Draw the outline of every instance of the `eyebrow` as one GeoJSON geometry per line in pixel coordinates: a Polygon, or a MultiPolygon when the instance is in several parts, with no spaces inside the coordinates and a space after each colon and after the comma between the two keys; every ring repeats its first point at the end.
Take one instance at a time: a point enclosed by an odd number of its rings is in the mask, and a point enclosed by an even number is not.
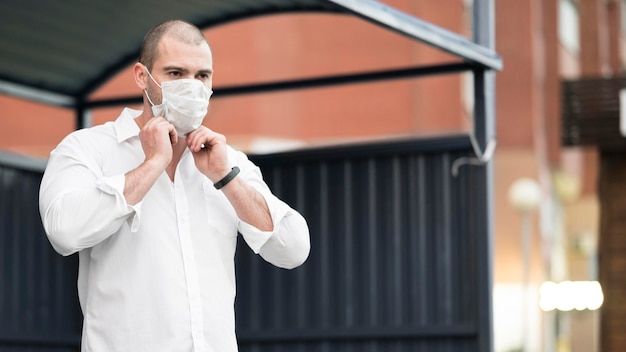
{"type": "MultiPolygon", "coordinates": [[[[176,66],[167,66],[162,69],[166,72],[169,71],[179,71],[183,73],[187,73],[190,71],[189,70],[182,67],[176,66]]],[[[207,69],[202,69],[196,72],[197,75],[199,73],[204,74],[211,74],[213,73],[213,69],[207,69]]]]}

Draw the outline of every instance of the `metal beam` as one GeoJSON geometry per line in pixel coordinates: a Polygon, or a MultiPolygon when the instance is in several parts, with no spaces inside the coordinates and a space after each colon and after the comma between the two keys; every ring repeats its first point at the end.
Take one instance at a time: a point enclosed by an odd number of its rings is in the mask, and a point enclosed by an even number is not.
{"type": "Polygon", "coordinates": [[[0,92],[8,95],[46,104],[63,107],[71,107],[75,106],[76,101],[73,97],[49,91],[15,83],[7,81],[0,80],[0,92]]]}
{"type": "MultiPolygon", "coordinates": [[[[363,19],[388,28],[457,56],[467,61],[476,63],[487,68],[498,70],[502,69],[502,60],[491,47],[483,46],[473,42],[460,35],[419,19],[380,2],[372,0],[328,0],[345,8],[363,19]]],[[[475,26],[479,24],[474,22],[475,26]]]]}
{"type": "MultiPolygon", "coordinates": [[[[220,97],[278,91],[313,88],[341,85],[344,84],[353,84],[396,79],[405,79],[415,77],[432,75],[450,74],[474,70],[475,66],[467,63],[460,62],[428,66],[412,67],[399,69],[364,72],[351,74],[338,75],[319,77],[307,79],[298,79],[247,85],[219,87],[215,87],[213,97],[220,97]]],[[[137,95],[135,96],[123,97],[111,99],[104,99],[85,103],[85,108],[96,108],[113,106],[142,104],[143,95],[137,95]]]]}
{"type": "MultiPolygon", "coordinates": [[[[16,154],[9,152],[4,151],[0,151],[0,165],[13,168],[30,171],[39,172],[43,172],[47,164],[47,160],[40,159],[20,154],[16,154]]],[[[0,341],[2,340],[2,336],[0,334],[0,341]]]]}
{"type": "Polygon", "coordinates": [[[83,103],[81,103],[76,109],[76,130],[85,128],[92,127],[92,116],[91,111],[89,108],[85,107],[83,103]]]}
{"type": "MultiPolygon", "coordinates": [[[[494,348],[493,339],[493,311],[492,304],[494,233],[494,183],[493,160],[489,158],[479,172],[483,173],[476,183],[476,187],[482,196],[477,197],[475,204],[477,209],[476,223],[483,235],[478,237],[477,246],[477,264],[479,268],[477,277],[478,295],[477,293],[476,311],[478,322],[478,351],[492,352],[494,348]]],[[[475,98],[474,113],[474,133],[475,139],[482,153],[486,153],[490,143],[495,143],[496,138],[495,125],[495,72],[487,69],[476,69],[474,73],[474,94],[475,98]]],[[[495,48],[495,19],[494,0],[473,0],[473,36],[476,43],[490,49],[495,48]]]]}

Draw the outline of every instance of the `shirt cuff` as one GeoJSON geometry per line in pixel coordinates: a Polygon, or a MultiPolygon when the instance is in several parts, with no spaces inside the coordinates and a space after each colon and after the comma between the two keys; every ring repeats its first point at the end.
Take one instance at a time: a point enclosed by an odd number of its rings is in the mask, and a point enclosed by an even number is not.
{"type": "MultiPolygon", "coordinates": [[[[272,231],[262,231],[255,227],[241,220],[239,220],[238,230],[242,235],[248,246],[252,249],[255,254],[258,254],[265,243],[273,236],[279,232],[280,225],[283,220],[292,210],[288,205],[272,195],[263,194],[269,209],[274,227],[272,231]]],[[[279,237],[276,238],[280,241],[279,237]]]]}
{"type": "Polygon", "coordinates": [[[126,215],[135,214],[129,220],[131,232],[137,232],[139,228],[141,213],[141,207],[143,200],[133,206],[128,204],[123,194],[125,183],[125,175],[121,174],[108,177],[104,177],[98,180],[97,187],[102,191],[115,197],[116,203],[116,209],[126,215]]]}

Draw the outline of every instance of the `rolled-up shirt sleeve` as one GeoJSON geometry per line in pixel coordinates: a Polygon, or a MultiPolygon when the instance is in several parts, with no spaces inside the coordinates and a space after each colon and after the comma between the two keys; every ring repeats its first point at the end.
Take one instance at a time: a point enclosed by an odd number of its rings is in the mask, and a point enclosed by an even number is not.
{"type": "Polygon", "coordinates": [[[257,190],[264,198],[268,207],[274,226],[273,231],[263,231],[239,219],[238,229],[246,242],[251,249],[265,260],[278,267],[289,269],[295,268],[305,262],[309,255],[310,249],[310,239],[309,230],[306,220],[300,213],[272,194],[269,188],[262,179],[260,170],[246,159],[249,166],[242,174],[248,184],[257,190]]]}
{"type": "Polygon", "coordinates": [[[289,269],[295,268],[305,262],[308,257],[310,250],[310,242],[308,226],[303,216],[283,202],[273,196],[269,197],[265,196],[268,204],[274,225],[273,231],[262,231],[253,226],[242,221],[239,222],[239,230],[248,245],[255,253],[260,254],[263,259],[278,267],[289,269]]]}
{"type": "Polygon", "coordinates": [[[131,227],[137,226],[141,205],[131,206],[127,204],[123,194],[125,178],[123,174],[104,177],[92,158],[86,157],[77,142],[69,140],[52,152],[41,183],[39,204],[42,221],[45,231],[54,249],[62,255],[69,255],[99,243],[117,231],[128,220],[131,227]]]}

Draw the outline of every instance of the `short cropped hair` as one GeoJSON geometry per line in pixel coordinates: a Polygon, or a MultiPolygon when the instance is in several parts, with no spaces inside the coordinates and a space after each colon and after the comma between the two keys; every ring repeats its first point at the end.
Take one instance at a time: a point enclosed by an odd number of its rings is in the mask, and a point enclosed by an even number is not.
{"type": "Polygon", "coordinates": [[[142,43],[140,51],[139,62],[146,66],[148,70],[152,70],[153,65],[159,55],[158,46],[162,38],[166,35],[168,35],[184,43],[199,45],[203,43],[208,43],[203,33],[199,28],[192,24],[182,20],[169,20],[155,26],[146,34],[142,43]]]}

